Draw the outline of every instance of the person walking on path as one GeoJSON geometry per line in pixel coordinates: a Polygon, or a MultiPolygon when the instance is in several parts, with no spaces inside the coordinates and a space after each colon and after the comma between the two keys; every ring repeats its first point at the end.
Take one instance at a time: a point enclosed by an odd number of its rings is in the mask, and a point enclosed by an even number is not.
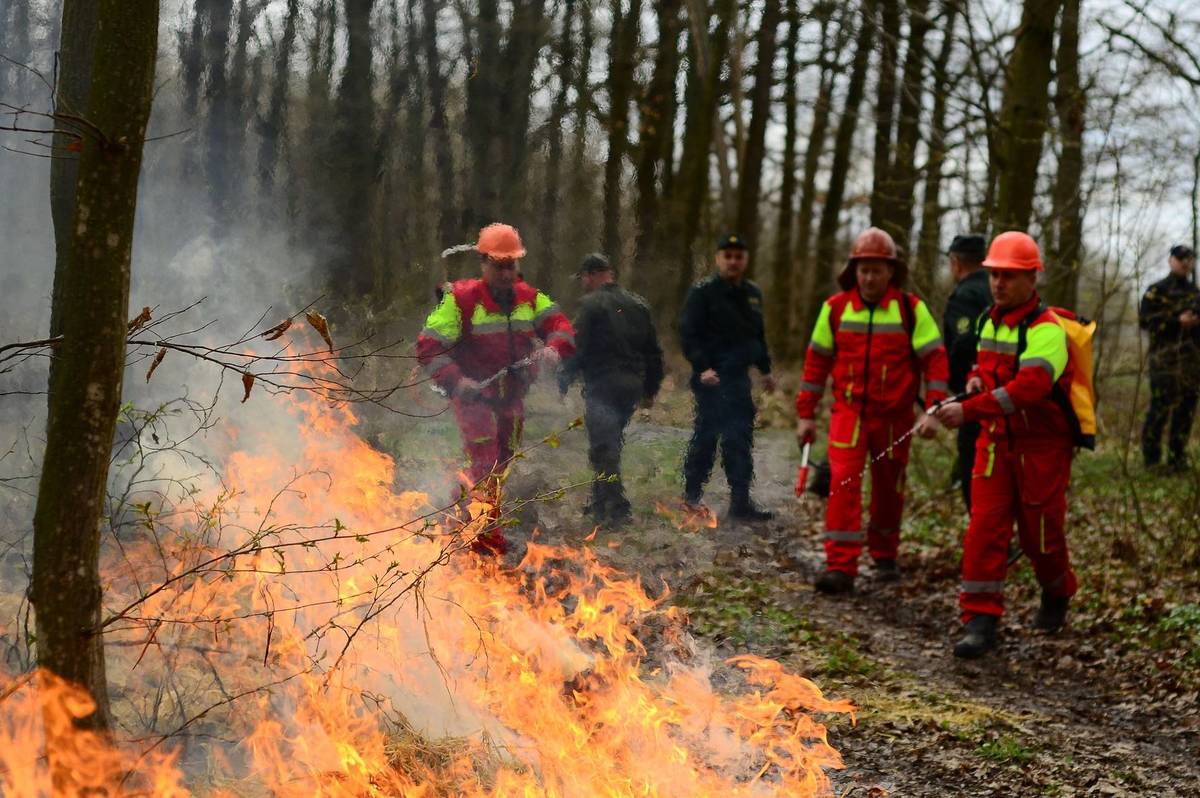
{"type": "Polygon", "coordinates": [[[717,273],[695,284],[687,294],[680,325],[683,352],[692,367],[691,385],[695,404],[694,429],[684,459],[684,504],[699,509],[703,491],[715,461],[718,444],[730,489],[729,517],[738,520],[767,521],[775,514],[756,505],[749,494],[753,478],[753,426],[756,413],[749,369],[755,366],[763,376],[763,388],[772,393],[776,385],[765,337],[762,290],[744,277],[749,264],[749,249],[740,235],[729,234],[719,240],[715,257],[717,273]]]}
{"type": "Polygon", "coordinates": [[[564,362],[560,377],[560,389],[564,395],[574,380],[582,378],[589,461],[596,475],[586,512],[598,523],[621,526],[630,520],[631,508],[621,480],[621,460],[624,431],[638,403],[646,407],[651,406],[664,377],[663,356],[650,309],[643,298],[626,290],[616,282],[616,273],[607,258],[599,254],[592,254],[585,257],[576,275],[586,291],[574,323],[576,334],[576,354],[564,362]]]}
{"type": "MultiPolygon", "coordinates": [[[[441,301],[428,317],[416,343],[418,361],[451,399],[468,461],[467,477],[474,486],[494,479],[520,445],[524,415],[523,399],[540,363],[552,368],[575,351],[574,331],[569,320],[549,297],[518,278],[520,258],[527,254],[516,228],[498,223],[482,228],[475,249],[480,255],[481,278],[459,280],[444,287],[441,301]]],[[[497,526],[476,538],[475,548],[501,554],[507,548],[503,535],[497,526]]]]}
{"type": "MultiPolygon", "coordinates": [[[[956,235],[948,249],[948,264],[955,286],[947,302],[943,318],[943,335],[949,363],[949,390],[953,395],[965,392],[967,376],[975,361],[975,328],[977,320],[992,303],[987,275],[982,265],[986,252],[986,241],[982,235],[956,235]]],[[[969,422],[957,430],[957,477],[965,505],[969,512],[971,499],[971,473],[980,426],[977,422],[969,422]]]]}
{"type": "Polygon", "coordinates": [[[1060,398],[1071,384],[1072,372],[1066,332],[1036,294],[1037,275],[1044,269],[1037,243],[1025,233],[1013,231],[996,236],[984,262],[994,303],[978,325],[978,356],[966,387],[972,395],[960,403],[946,403],[933,412],[946,427],[959,428],[964,422],[979,421],[982,427],[974,461],[971,516],[964,543],[959,603],[965,634],[952,651],[957,658],[980,658],[995,646],[998,622],[1004,610],[1004,592],[1014,521],[1021,548],[1029,558],[1042,591],[1041,604],[1033,626],[1052,632],[1063,626],[1078,581],[1071,567],[1065,532],[1066,501],[1075,441],[1072,418],[1060,398]]]}
{"type": "MultiPolygon", "coordinates": [[[[816,438],[815,413],[831,374],[834,400],[828,438],[831,485],[825,520],[826,569],[814,583],[818,590],[832,595],[852,591],[865,541],[880,578],[892,581],[900,576],[897,560],[911,430],[921,381],[925,380],[927,408],[946,397],[948,366],[941,335],[925,302],[901,289],[908,271],[890,234],[873,226],[858,236],[838,281],[842,290],[824,303],[812,334],[805,361],[803,381],[796,398],[797,438],[802,446],[816,438]],[[862,527],[862,475],[869,462],[871,474],[871,518],[866,533],[862,527]]],[[[936,425],[924,417],[918,433],[927,438],[936,434],[936,425]]]]}
{"type": "Polygon", "coordinates": [[[1188,468],[1186,449],[1200,392],[1200,289],[1189,278],[1194,267],[1195,254],[1189,246],[1177,245],[1171,249],[1169,257],[1170,274],[1146,290],[1139,308],[1139,324],[1150,336],[1149,357],[1150,403],[1142,432],[1142,450],[1146,467],[1158,466],[1162,458],[1162,437],[1169,424],[1167,466],[1172,471],[1182,471],[1188,468]]]}

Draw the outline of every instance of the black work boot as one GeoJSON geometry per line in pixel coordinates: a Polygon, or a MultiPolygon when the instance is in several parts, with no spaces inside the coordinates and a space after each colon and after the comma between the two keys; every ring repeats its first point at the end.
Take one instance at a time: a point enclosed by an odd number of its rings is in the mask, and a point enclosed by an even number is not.
{"type": "Polygon", "coordinates": [[[882,582],[894,582],[900,580],[901,572],[895,559],[879,559],[874,561],[876,579],[882,582]]]}
{"type": "Polygon", "coordinates": [[[827,570],[816,579],[814,585],[818,591],[830,595],[838,595],[853,592],[855,577],[843,571],[827,570]]]}
{"type": "Polygon", "coordinates": [[[731,501],[728,514],[729,518],[744,521],[761,522],[770,520],[775,517],[774,512],[758,507],[748,496],[733,498],[731,501]]]}
{"type": "Polygon", "coordinates": [[[953,652],[954,656],[967,659],[975,659],[981,657],[996,646],[996,630],[999,617],[991,615],[977,615],[965,624],[966,635],[955,645],[953,652]]]}
{"type": "Polygon", "coordinates": [[[1040,606],[1036,614],[1033,624],[1035,629],[1053,632],[1058,631],[1064,626],[1070,601],[1069,597],[1052,597],[1043,592],[1040,606]]]}

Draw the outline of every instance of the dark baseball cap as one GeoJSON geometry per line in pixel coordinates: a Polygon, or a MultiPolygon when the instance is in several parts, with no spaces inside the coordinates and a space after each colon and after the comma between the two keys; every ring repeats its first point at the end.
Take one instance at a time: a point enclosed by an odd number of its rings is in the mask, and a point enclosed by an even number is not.
{"type": "Polygon", "coordinates": [[[1190,246],[1179,244],[1172,247],[1170,251],[1170,255],[1181,260],[1192,258],[1195,256],[1195,252],[1190,246]]]}
{"type": "Polygon", "coordinates": [[[948,254],[959,254],[982,260],[986,255],[987,246],[986,240],[982,235],[974,234],[966,234],[962,235],[956,235],[952,241],[948,250],[948,254]]]}
{"type": "Polygon", "coordinates": [[[599,253],[592,253],[585,256],[575,274],[577,276],[581,276],[585,274],[593,274],[612,270],[612,267],[607,257],[599,253]]]}
{"type": "Polygon", "coordinates": [[[748,250],[749,248],[743,237],[735,233],[731,233],[725,235],[720,238],[717,246],[718,251],[727,249],[736,250],[748,250]]]}

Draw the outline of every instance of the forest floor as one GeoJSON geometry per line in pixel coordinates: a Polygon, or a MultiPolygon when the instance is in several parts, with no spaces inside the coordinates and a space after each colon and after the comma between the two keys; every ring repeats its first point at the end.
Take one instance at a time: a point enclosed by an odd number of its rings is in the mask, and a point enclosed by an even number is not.
{"type": "MultiPolygon", "coordinates": [[[[585,539],[594,529],[581,512],[587,489],[572,491],[561,501],[528,506],[515,540],[538,528],[543,542],[592,547],[602,560],[641,577],[648,586],[669,584],[673,602],[687,609],[693,635],[711,644],[720,658],[747,652],[774,658],[817,682],[829,697],[851,699],[859,709],[855,723],[839,715],[825,718],[846,768],[831,774],[838,796],[1200,796],[1200,481],[1195,474],[1170,477],[1126,468],[1128,454],[1105,449],[1076,459],[1068,533],[1081,585],[1067,629],[1055,636],[1037,632],[1030,625],[1039,592],[1025,561],[1010,570],[1007,614],[998,651],[980,662],[957,662],[949,651],[960,632],[956,606],[960,541],[967,522],[959,495],[947,480],[953,444],[949,435],[914,446],[901,554],[902,581],[889,584],[874,581],[867,556],[855,595],[834,599],[815,593],[811,582],[822,567],[822,501],[812,495],[797,501],[791,489],[798,459],[783,396],[767,401],[756,441],[756,498],[778,515],[768,524],[735,524],[724,518],[727,490],[718,464],[706,501],[721,516],[717,528],[686,532],[655,505],[678,503],[681,458],[689,433],[687,390],[668,390],[666,400],[634,421],[627,434],[625,480],[636,510],[630,525],[585,539]]],[[[554,436],[554,447],[540,446],[518,465],[509,489],[523,495],[588,479],[585,433],[579,429],[554,436]]],[[[576,395],[564,404],[534,395],[526,432],[526,445],[563,429],[582,408],[576,395]]],[[[402,474],[410,451],[414,470],[454,436],[446,419],[425,426],[434,449],[377,435],[377,441],[398,454],[402,474]]]]}

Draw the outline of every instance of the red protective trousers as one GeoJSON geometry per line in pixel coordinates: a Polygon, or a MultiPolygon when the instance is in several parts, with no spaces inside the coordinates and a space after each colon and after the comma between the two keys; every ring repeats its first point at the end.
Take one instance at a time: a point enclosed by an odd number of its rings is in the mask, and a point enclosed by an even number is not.
{"type": "Polygon", "coordinates": [[[1008,551],[1015,521],[1021,548],[1032,563],[1037,580],[1046,594],[1053,597],[1070,597],[1077,591],[1077,579],[1071,569],[1064,529],[1067,490],[1073,453],[1070,440],[1046,442],[1032,451],[1013,451],[1003,437],[998,441],[989,441],[985,436],[978,442],[972,480],[971,518],[964,543],[962,583],[959,599],[963,623],[980,614],[999,616],[1003,614],[1003,593],[1008,565],[1008,551]]]}
{"type": "Polygon", "coordinates": [[[511,398],[468,400],[456,397],[453,402],[456,419],[462,436],[464,449],[468,459],[467,476],[472,483],[478,483],[498,468],[504,468],[520,443],[523,424],[523,396],[511,398]]]}
{"type": "Polygon", "coordinates": [[[904,486],[911,436],[905,437],[914,425],[914,413],[907,410],[887,416],[864,416],[841,405],[835,405],[832,414],[828,453],[831,472],[831,490],[826,510],[824,544],[828,569],[856,575],[864,540],[873,559],[896,559],[904,500],[904,486]],[[870,457],[871,487],[870,525],[864,534],[862,527],[862,480],[870,457]]]}

